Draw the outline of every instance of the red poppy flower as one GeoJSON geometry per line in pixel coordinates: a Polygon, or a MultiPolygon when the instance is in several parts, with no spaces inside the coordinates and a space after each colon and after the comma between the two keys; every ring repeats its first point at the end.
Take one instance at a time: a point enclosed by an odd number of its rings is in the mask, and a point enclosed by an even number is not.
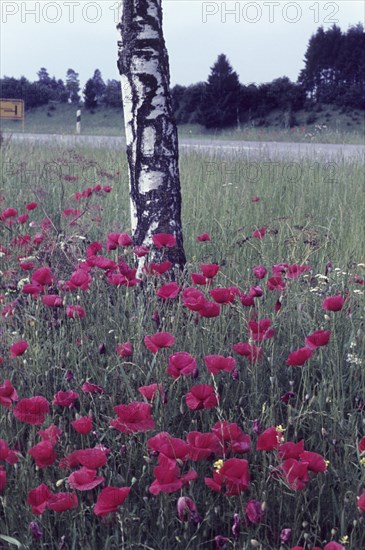
{"type": "Polygon", "coordinates": [[[277,448],[281,442],[282,437],[281,432],[276,429],[276,427],[269,427],[262,433],[258,437],[256,446],[257,450],[267,450],[269,451],[277,448]]]}
{"type": "MultiPolygon", "coordinates": [[[[97,447],[93,447],[95,448],[90,448],[78,450],[72,452],[72,465],[80,464],[86,468],[92,470],[96,470],[100,467],[105,465],[107,461],[107,456],[109,452],[108,448],[101,449],[97,447]]],[[[68,458],[70,458],[70,454],[68,458]]]]}
{"type": "Polygon", "coordinates": [[[307,347],[303,347],[296,350],[289,354],[286,364],[289,366],[302,366],[312,355],[312,350],[307,347]]]}
{"type": "Polygon", "coordinates": [[[52,494],[49,488],[43,483],[31,491],[29,491],[27,499],[28,504],[30,504],[33,514],[40,515],[44,512],[47,506],[48,500],[52,494]]]}
{"type": "Polygon", "coordinates": [[[256,265],[252,270],[255,277],[259,279],[263,279],[266,275],[267,273],[267,269],[262,265],[256,265]]]}
{"type": "Polygon", "coordinates": [[[18,395],[12,384],[10,380],[6,379],[0,386],[0,404],[5,407],[9,409],[14,401],[18,401],[19,399],[18,395]]]}
{"type": "Polygon", "coordinates": [[[72,290],[79,288],[82,290],[89,290],[92,280],[91,276],[83,269],[78,269],[74,272],[73,272],[68,282],[68,287],[72,290]]]}
{"type": "Polygon", "coordinates": [[[101,242],[99,242],[95,241],[88,246],[86,250],[86,255],[87,257],[96,255],[96,254],[102,250],[103,246],[101,242]]]}
{"type": "Polygon", "coordinates": [[[345,301],[345,299],[340,295],[336,295],[332,296],[329,296],[325,298],[322,304],[322,309],[335,312],[341,310],[345,301]]]}
{"type": "Polygon", "coordinates": [[[232,453],[241,454],[249,452],[251,446],[250,437],[241,430],[237,424],[224,421],[218,422],[212,427],[212,431],[218,438],[222,449],[225,455],[232,453]]]}
{"type": "Polygon", "coordinates": [[[365,436],[363,436],[359,442],[358,445],[358,449],[361,455],[365,452],[365,436]]]}
{"type": "Polygon", "coordinates": [[[182,299],[184,306],[193,311],[199,311],[202,307],[206,301],[205,297],[203,293],[197,289],[193,287],[185,288],[182,294],[182,299]]]}
{"type": "Polygon", "coordinates": [[[185,522],[189,521],[197,516],[197,508],[195,502],[191,498],[182,496],[178,498],[177,505],[177,512],[179,520],[185,522]]]}
{"type": "Polygon", "coordinates": [[[118,356],[123,358],[132,357],[133,355],[133,349],[132,345],[130,341],[127,342],[123,344],[119,343],[118,343],[116,348],[116,352],[118,356]]]}
{"type": "Polygon", "coordinates": [[[207,300],[206,300],[198,311],[199,316],[207,318],[211,318],[218,317],[220,314],[221,309],[219,304],[211,302],[207,300]]]}
{"type": "Polygon", "coordinates": [[[238,287],[234,287],[230,286],[232,287],[226,287],[216,288],[209,291],[209,292],[212,297],[214,301],[220,304],[228,304],[233,302],[236,296],[239,292],[238,287]]]}
{"type": "Polygon", "coordinates": [[[14,358],[20,356],[24,354],[28,347],[28,343],[26,341],[22,340],[12,344],[10,347],[10,358],[14,358]]]}
{"type": "Polygon", "coordinates": [[[32,203],[28,203],[25,208],[26,208],[26,210],[30,211],[36,208],[37,208],[38,204],[35,202],[30,202],[32,203]]]}
{"type": "Polygon", "coordinates": [[[177,297],[181,289],[176,282],[171,282],[166,284],[165,284],[158,288],[156,293],[158,297],[165,300],[168,299],[172,299],[177,297]]]}
{"type": "Polygon", "coordinates": [[[165,457],[174,461],[178,459],[185,461],[189,459],[190,453],[190,445],[181,439],[172,437],[168,432],[160,432],[155,436],[151,438],[147,441],[147,446],[152,450],[159,453],[165,457]]]}
{"type": "Polygon", "coordinates": [[[191,273],[190,276],[193,284],[195,284],[203,286],[208,284],[212,281],[203,275],[199,273],[191,273]]]}
{"type": "Polygon", "coordinates": [[[261,228],[256,230],[252,232],[252,237],[259,239],[263,239],[266,233],[267,229],[266,227],[261,227],[261,228]]]}
{"type": "Polygon", "coordinates": [[[308,470],[308,463],[299,461],[293,458],[289,458],[282,463],[280,467],[284,473],[286,481],[290,487],[294,490],[301,490],[305,488],[308,481],[309,481],[308,470]]]}
{"type": "Polygon", "coordinates": [[[7,480],[6,476],[6,472],[3,467],[3,466],[0,465],[0,493],[3,492],[4,489],[6,485],[7,480]]]}
{"type": "Polygon", "coordinates": [[[308,464],[308,470],[309,470],[315,473],[324,473],[327,469],[327,465],[325,459],[319,454],[315,452],[307,451],[303,451],[300,455],[300,460],[308,464]]]}
{"type": "Polygon", "coordinates": [[[254,307],[255,305],[254,299],[255,297],[256,296],[251,293],[247,294],[248,293],[241,293],[240,296],[240,300],[243,306],[248,307],[254,307]]]}
{"type": "Polygon", "coordinates": [[[279,274],[278,276],[270,277],[267,282],[268,290],[273,291],[271,290],[276,290],[280,292],[286,289],[286,285],[284,281],[279,274]]]}
{"type": "Polygon", "coordinates": [[[159,263],[152,262],[149,264],[145,264],[144,268],[143,268],[146,273],[150,275],[161,275],[167,272],[173,265],[173,263],[167,260],[166,261],[159,263]]]}
{"type": "Polygon", "coordinates": [[[166,399],[166,396],[162,386],[162,384],[158,384],[154,383],[146,386],[139,387],[138,389],[139,393],[144,396],[146,400],[151,402],[155,400],[158,393],[161,397],[162,402],[164,403],[166,399]]]}
{"type": "Polygon", "coordinates": [[[175,338],[171,333],[167,332],[158,332],[150,336],[146,336],[144,339],[144,342],[148,349],[153,353],[157,353],[159,349],[173,346],[175,342],[175,338]]]}
{"type": "Polygon", "coordinates": [[[90,416],[83,416],[71,422],[71,424],[75,430],[79,433],[84,435],[90,433],[92,430],[92,417],[90,416]]]}
{"type": "Polygon", "coordinates": [[[148,431],[155,426],[153,418],[151,416],[151,405],[146,403],[136,402],[132,402],[126,405],[121,404],[114,407],[114,409],[118,416],[118,418],[110,421],[110,425],[119,431],[128,434],[148,431]]]}
{"type": "Polygon", "coordinates": [[[83,392],[88,393],[97,393],[101,394],[105,393],[105,389],[100,386],[86,381],[82,386],[81,388],[83,392]]]}
{"type": "Polygon", "coordinates": [[[280,445],[278,449],[278,454],[281,460],[285,460],[291,458],[299,459],[300,455],[304,452],[304,440],[301,440],[297,443],[291,442],[287,442],[280,445]]]}
{"type": "Polygon", "coordinates": [[[299,277],[302,273],[311,270],[310,266],[305,266],[297,264],[292,264],[287,266],[286,277],[289,279],[295,279],[299,277]]]}
{"type": "Polygon", "coordinates": [[[33,284],[24,284],[22,288],[22,293],[27,294],[34,296],[36,300],[37,299],[40,293],[44,290],[43,286],[40,285],[36,283],[35,284],[31,283],[33,284]]]}
{"type": "Polygon", "coordinates": [[[47,508],[58,513],[68,510],[78,508],[78,500],[76,494],[67,492],[58,492],[60,493],[51,494],[47,502],[47,508]]]}
{"type": "Polygon", "coordinates": [[[203,242],[210,241],[211,239],[209,233],[203,233],[197,236],[197,241],[199,242],[203,242]]]}
{"type": "Polygon", "coordinates": [[[32,447],[28,452],[32,456],[38,468],[45,468],[51,465],[56,461],[57,457],[56,453],[54,450],[53,446],[50,441],[44,440],[32,447]]]}
{"type": "Polygon", "coordinates": [[[5,220],[11,217],[15,217],[18,215],[18,211],[16,209],[12,208],[7,208],[0,214],[0,218],[1,220],[5,220]]]}
{"type": "Polygon", "coordinates": [[[346,550],[346,548],[342,545],[334,541],[331,541],[325,545],[323,550],[346,550]]]}
{"type": "Polygon", "coordinates": [[[19,458],[16,452],[10,449],[7,442],[3,439],[0,439],[0,461],[4,461],[12,465],[16,464],[18,462],[19,458]]]}
{"type": "Polygon", "coordinates": [[[215,391],[214,387],[206,384],[200,384],[192,387],[189,393],[186,394],[185,399],[186,403],[189,408],[193,410],[208,409],[212,409],[218,405],[219,398],[215,391]]]}
{"type": "Polygon", "coordinates": [[[81,306],[77,305],[71,305],[66,307],[66,315],[70,318],[83,318],[87,315],[85,311],[81,306]]]}
{"type": "Polygon", "coordinates": [[[316,349],[318,347],[327,345],[330,339],[330,330],[318,330],[306,336],[305,341],[306,347],[307,347],[312,350],[316,349]]]}
{"type": "Polygon", "coordinates": [[[357,497],[357,506],[360,511],[364,512],[365,510],[365,490],[361,495],[357,497]]]}
{"type": "Polygon", "coordinates": [[[260,197],[259,196],[255,196],[251,198],[251,202],[255,203],[260,201],[260,197]]]}
{"type": "Polygon", "coordinates": [[[235,369],[236,363],[235,359],[231,356],[225,357],[221,355],[208,355],[204,357],[204,361],[208,371],[212,374],[217,374],[223,371],[227,372],[231,372],[235,369]]]}
{"type": "Polygon", "coordinates": [[[48,402],[44,397],[40,396],[36,396],[31,398],[25,398],[19,401],[19,402],[14,409],[14,416],[20,421],[33,425],[38,425],[43,423],[46,417],[49,412],[49,406],[48,402]]]}
{"type": "Polygon", "coordinates": [[[187,434],[187,441],[190,446],[190,459],[193,461],[199,461],[206,460],[213,455],[220,455],[222,450],[221,444],[217,436],[213,433],[203,433],[196,431],[194,431],[187,434]]]}
{"type": "Polygon", "coordinates": [[[107,235],[107,249],[108,251],[112,250],[116,250],[118,247],[118,243],[120,235],[120,233],[111,233],[107,235]]]}
{"type": "Polygon", "coordinates": [[[250,479],[249,469],[247,460],[243,459],[232,458],[227,460],[226,460],[221,468],[213,473],[213,478],[205,478],[204,480],[206,485],[214,491],[221,491],[224,485],[226,488],[225,496],[236,496],[247,489],[249,485],[250,479]]]}
{"type": "Polygon", "coordinates": [[[58,295],[54,294],[50,294],[52,295],[46,295],[42,296],[42,303],[50,307],[62,307],[63,305],[63,298],[58,295]]]}
{"type": "Polygon", "coordinates": [[[180,470],[176,464],[169,460],[165,460],[164,463],[154,468],[154,472],[155,480],[148,489],[152,494],[157,495],[161,492],[170,493],[180,490],[184,486],[189,484],[189,482],[197,478],[197,473],[193,470],[182,476],[180,470]]]}
{"type": "Polygon", "coordinates": [[[50,269],[50,268],[46,267],[42,267],[38,269],[32,274],[31,281],[33,284],[37,284],[43,287],[43,286],[52,284],[54,278],[50,269]]]}
{"type": "Polygon", "coordinates": [[[29,218],[29,214],[26,213],[21,215],[17,218],[17,222],[20,224],[23,224],[27,222],[29,218]]]}
{"type": "Polygon", "coordinates": [[[104,481],[104,477],[100,476],[96,477],[97,472],[93,469],[89,469],[83,466],[82,468],[72,473],[67,479],[68,483],[73,489],[77,489],[81,491],[89,490],[94,488],[99,485],[104,481]]]}
{"type": "Polygon", "coordinates": [[[174,235],[166,233],[160,233],[152,235],[152,241],[155,246],[159,249],[164,247],[168,247],[170,248],[175,246],[176,244],[176,238],[174,235]]]}
{"type": "Polygon", "coordinates": [[[263,352],[262,347],[258,347],[252,344],[245,342],[241,342],[232,345],[232,349],[238,354],[246,357],[249,361],[253,363],[258,361],[261,357],[263,352]]]}
{"type": "Polygon", "coordinates": [[[93,510],[95,515],[103,517],[107,516],[110,513],[116,512],[118,509],[124,502],[128,495],[130,491],[130,487],[116,487],[108,486],[103,489],[99,495],[93,510]]]}
{"type": "Polygon", "coordinates": [[[56,425],[52,424],[49,427],[43,430],[39,430],[37,434],[41,439],[43,441],[49,441],[53,446],[57,443],[59,439],[62,434],[62,430],[57,427],[56,425]]]}
{"type": "Polygon", "coordinates": [[[194,357],[187,352],[178,352],[169,357],[169,365],[166,371],[175,379],[179,378],[180,375],[184,375],[186,376],[194,373],[197,363],[194,357]]]}
{"type": "Polygon", "coordinates": [[[54,398],[52,404],[64,407],[72,407],[75,401],[79,398],[79,394],[78,393],[71,390],[63,391],[59,390],[54,396],[54,398]]]}
{"type": "Polygon", "coordinates": [[[264,518],[265,512],[263,508],[262,503],[257,500],[253,499],[250,499],[247,503],[246,505],[245,514],[248,521],[253,524],[257,524],[261,522],[264,518]]]}
{"type": "Polygon", "coordinates": [[[133,250],[134,250],[134,254],[138,257],[142,257],[147,255],[148,253],[149,255],[149,249],[147,246],[143,245],[139,246],[135,246],[133,250]]]}
{"type": "Polygon", "coordinates": [[[221,267],[217,264],[212,263],[214,264],[202,264],[200,265],[200,269],[204,276],[205,277],[211,279],[209,278],[214,278],[215,276],[218,272],[220,268],[221,267]]]}
{"type": "Polygon", "coordinates": [[[275,334],[275,330],[271,328],[272,322],[269,318],[263,318],[257,322],[252,320],[248,323],[251,336],[253,340],[261,342],[261,341],[266,340],[272,338],[275,334]]]}
{"type": "Polygon", "coordinates": [[[118,244],[119,246],[128,247],[132,245],[133,245],[133,240],[129,234],[125,233],[121,233],[119,236],[118,240],[118,244]]]}

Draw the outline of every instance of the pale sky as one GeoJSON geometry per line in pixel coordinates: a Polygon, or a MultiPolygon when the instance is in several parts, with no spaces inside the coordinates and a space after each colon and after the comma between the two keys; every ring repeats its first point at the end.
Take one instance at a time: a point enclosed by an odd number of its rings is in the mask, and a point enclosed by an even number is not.
{"type": "MultiPolygon", "coordinates": [[[[304,65],[303,58],[311,35],[321,26],[329,29],[335,22],[344,32],[351,26],[364,21],[364,0],[338,0],[334,2],[327,1],[300,0],[295,2],[274,0],[244,1],[162,0],[164,19],[164,34],[170,60],[171,84],[187,85],[206,80],[213,64],[221,52],[227,55],[242,84],[269,82],[284,75],[295,81],[304,65]]],[[[37,72],[40,67],[47,67],[50,76],[65,79],[67,69],[72,68],[79,73],[82,86],[92,76],[96,68],[100,69],[104,80],[120,78],[116,67],[117,52],[116,47],[117,34],[114,28],[119,19],[121,2],[108,0],[11,1],[1,0],[1,54],[0,74],[19,78],[22,74],[32,81],[37,80],[37,72]]]]}

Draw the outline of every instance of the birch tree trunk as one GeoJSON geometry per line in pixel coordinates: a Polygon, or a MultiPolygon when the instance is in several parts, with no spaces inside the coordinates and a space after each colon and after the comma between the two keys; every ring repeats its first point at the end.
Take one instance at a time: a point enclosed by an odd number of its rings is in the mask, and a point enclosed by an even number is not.
{"type": "Polygon", "coordinates": [[[120,37],[118,41],[118,67],[121,77],[123,103],[130,187],[132,227],[134,244],[151,246],[153,233],[168,233],[176,236],[176,247],[153,252],[155,261],[168,259],[176,266],[182,269],[186,261],[184,252],[181,222],[181,198],[178,159],[178,145],[176,124],[173,116],[169,82],[169,63],[162,30],[162,13],[161,0],[123,0],[122,20],[117,27],[120,37]]]}

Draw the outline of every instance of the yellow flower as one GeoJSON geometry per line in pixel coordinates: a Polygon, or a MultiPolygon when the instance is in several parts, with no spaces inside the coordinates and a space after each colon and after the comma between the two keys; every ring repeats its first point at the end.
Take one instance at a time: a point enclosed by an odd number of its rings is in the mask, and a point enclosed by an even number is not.
{"type": "Polygon", "coordinates": [[[218,460],[213,463],[213,466],[217,473],[219,473],[219,472],[222,467],[224,463],[225,462],[221,459],[218,460]]]}
{"type": "Polygon", "coordinates": [[[360,462],[361,465],[365,467],[365,457],[364,457],[362,458],[361,458],[359,462],[360,462]]]}
{"type": "Polygon", "coordinates": [[[340,542],[343,544],[348,544],[349,540],[349,537],[346,535],[340,538],[340,542]]]}

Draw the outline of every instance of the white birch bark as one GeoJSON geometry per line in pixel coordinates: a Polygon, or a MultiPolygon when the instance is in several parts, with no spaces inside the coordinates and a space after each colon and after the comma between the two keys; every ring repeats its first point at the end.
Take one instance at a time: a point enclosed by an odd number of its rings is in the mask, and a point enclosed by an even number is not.
{"type": "Polygon", "coordinates": [[[154,260],[168,259],[181,269],[185,265],[185,258],[181,222],[181,199],[178,163],[178,146],[176,125],[173,116],[169,82],[169,70],[168,57],[163,36],[161,0],[124,0],[122,18],[117,28],[120,35],[118,42],[118,66],[121,77],[122,92],[130,186],[132,228],[134,244],[151,246],[153,233],[169,233],[176,236],[177,244],[174,248],[154,253],[154,260]]]}

